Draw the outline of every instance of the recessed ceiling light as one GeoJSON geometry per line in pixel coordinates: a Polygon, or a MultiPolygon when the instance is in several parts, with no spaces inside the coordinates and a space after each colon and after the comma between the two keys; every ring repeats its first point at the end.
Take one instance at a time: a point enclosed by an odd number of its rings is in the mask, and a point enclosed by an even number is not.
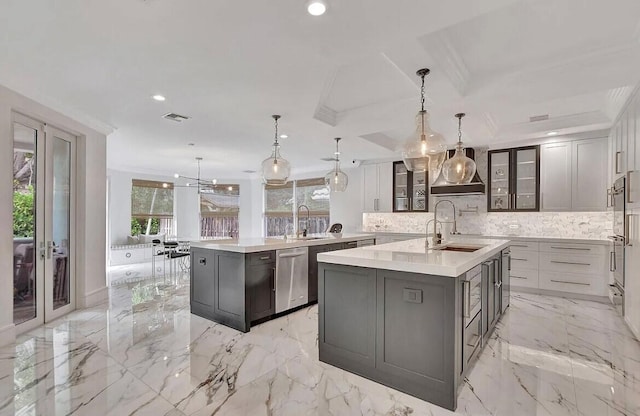
{"type": "Polygon", "coordinates": [[[232,185],[231,187],[230,185],[228,188],[229,191],[232,191],[233,189],[232,185]]]}
{"type": "Polygon", "coordinates": [[[282,134],[278,137],[281,139],[287,139],[288,137],[288,135],[286,134],[282,134]]]}
{"type": "Polygon", "coordinates": [[[547,133],[547,136],[554,136],[558,135],[558,132],[556,131],[551,131],[547,133]]]}
{"type": "Polygon", "coordinates": [[[320,16],[324,14],[326,10],[326,5],[323,1],[314,0],[309,3],[307,7],[308,13],[312,15],[313,16],[320,16]]]}
{"type": "Polygon", "coordinates": [[[164,96],[160,95],[154,95],[152,98],[157,101],[161,101],[160,102],[167,100],[166,99],[164,96]]]}
{"type": "Polygon", "coordinates": [[[213,179],[212,182],[213,185],[216,185],[217,183],[217,179],[213,179]]]}
{"type": "Polygon", "coordinates": [[[173,176],[175,177],[173,178],[178,178],[181,176],[177,173],[176,172],[173,176]]]}

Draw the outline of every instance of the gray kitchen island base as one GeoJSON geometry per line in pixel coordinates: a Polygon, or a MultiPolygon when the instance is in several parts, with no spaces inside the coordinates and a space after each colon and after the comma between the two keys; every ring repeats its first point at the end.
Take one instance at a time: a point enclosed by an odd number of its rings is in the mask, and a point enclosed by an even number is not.
{"type": "Polygon", "coordinates": [[[320,263],[319,272],[319,356],[321,361],[354,373],[451,410],[455,410],[457,403],[457,392],[461,371],[462,344],[461,287],[457,278],[419,274],[378,269],[320,263]]]}

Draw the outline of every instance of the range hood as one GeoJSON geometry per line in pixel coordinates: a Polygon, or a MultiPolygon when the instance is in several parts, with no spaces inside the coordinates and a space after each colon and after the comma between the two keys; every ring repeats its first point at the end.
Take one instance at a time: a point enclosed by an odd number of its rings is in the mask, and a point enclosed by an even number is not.
{"type": "MultiPolygon", "coordinates": [[[[476,169],[476,172],[470,183],[466,184],[452,184],[447,182],[441,172],[435,182],[431,187],[431,194],[436,196],[443,195],[476,195],[485,194],[485,185],[480,178],[476,169]]],[[[475,152],[473,148],[466,148],[465,151],[466,156],[474,160],[475,160],[475,152]]],[[[448,158],[452,157],[455,151],[456,150],[448,150],[448,158]]]]}

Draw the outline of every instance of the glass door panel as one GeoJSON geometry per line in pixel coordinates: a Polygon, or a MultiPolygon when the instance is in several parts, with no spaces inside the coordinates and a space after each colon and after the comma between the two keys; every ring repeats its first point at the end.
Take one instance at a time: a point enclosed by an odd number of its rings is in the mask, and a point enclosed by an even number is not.
{"type": "Polygon", "coordinates": [[[71,222],[73,205],[72,204],[72,168],[73,140],[72,136],[53,128],[47,127],[47,158],[50,162],[47,167],[47,185],[46,210],[51,216],[46,225],[47,258],[45,267],[47,271],[46,275],[47,295],[45,304],[47,320],[57,317],[73,309],[73,295],[72,290],[74,286],[72,279],[72,234],[71,222]]]}
{"type": "Polygon", "coordinates": [[[509,210],[511,206],[510,173],[510,152],[508,151],[491,153],[490,172],[489,178],[490,182],[490,210],[494,210],[498,211],[503,210],[509,210]]]}
{"type": "Polygon", "coordinates": [[[412,205],[411,209],[414,211],[427,211],[428,207],[428,176],[426,171],[414,171],[412,175],[412,200],[411,198],[412,205]]]}
{"type": "Polygon", "coordinates": [[[410,192],[408,178],[409,174],[403,162],[396,162],[394,165],[393,197],[394,205],[393,209],[397,212],[406,211],[410,210],[410,192]]]}
{"type": "Polygon", "coordinates": [[[38,164],[42,164],[37,157],[37,146],[42,137],[42,131],[37,128],[14,122],[13,126],[14,140],[13,171],[13,302],[14,306],[13,311],[14,324],[18,325],[28,321],[38,319],[37,325],[43,323],[43,314],[38,301],[42,293],[39,289],[38,279],[42,274],[42,269],[38,261],[38,251],[37,242],[43,239],[37,235],[42,232],[41,223],[36,217],[38,199],[35,194],[39,191],[38,174],[38,164]]]}
{"type": "Polygon", "coordinates": [[[535,210],[537,203],[537,190],[538,186],[537,181],[537,151],[535,148],[516,150],[515,189],[515,210],[535,210]]]}

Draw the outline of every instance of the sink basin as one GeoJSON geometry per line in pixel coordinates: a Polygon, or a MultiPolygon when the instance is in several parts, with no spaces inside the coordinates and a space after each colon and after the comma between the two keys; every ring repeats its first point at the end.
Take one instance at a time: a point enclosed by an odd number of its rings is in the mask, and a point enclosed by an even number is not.
{"type": "Polygon", "coordinates": [[[468,252],[466,253],[474,252],[486,246],[482,245],[469,245],[453,244],[449,244],[444,246],[439,247],[435,247],[434,250],[446,251],[463,252],[468,252]]]}

